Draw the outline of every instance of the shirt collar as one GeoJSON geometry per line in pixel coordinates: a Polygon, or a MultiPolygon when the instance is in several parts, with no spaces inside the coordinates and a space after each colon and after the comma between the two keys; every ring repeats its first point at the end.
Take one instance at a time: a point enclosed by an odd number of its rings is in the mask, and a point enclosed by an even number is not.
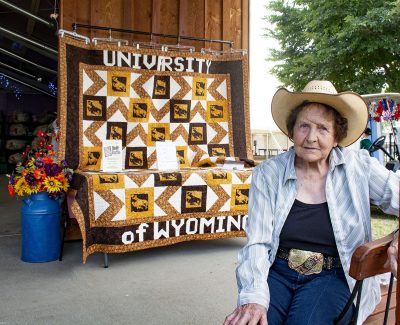
{"type": "Polygon", "coordinates": [[[331,152],[329,159],[330,168],[330,172],[332,172],[335,168],[335,167],[345,163],[345,161],[342,147],[334,147],[331,152]]]}
{"type": "MultiPolygon", "coordinates": [[[[297,178],[294,165],[295,155],[294,147],[291,147],[288,152],[288,157],[285,170],[284,178],[284,182],[285,184],[287,180],[292,179],[297,179],[297,178]]],[[[330,171],[331,173],[335,168],[337,166],[345,163],[343,152],[342,153],[343,148],[339,147],[334,147],[331,152],[329,157],[330,171]]]]}
{"type": "Polygon", "coordinates": [[[292,147],[287,151],[288,157],[285,169],[284,179],[284,183],[286,183],[287,180],[292,179],[297,179],[297,178],[294,166],[295,154],[294,147],[292,147]]]}

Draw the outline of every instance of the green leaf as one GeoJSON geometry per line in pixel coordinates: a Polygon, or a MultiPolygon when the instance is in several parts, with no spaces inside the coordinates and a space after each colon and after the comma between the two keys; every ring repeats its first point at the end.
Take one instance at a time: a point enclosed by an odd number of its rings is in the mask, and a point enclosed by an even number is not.
{"type": "Polygon", "coordinates": [[[271,71],[284,86],[291,87],[296,90],[301,90],[307,82],[313,79],[327,79],[333,82],[339,91],[352,90],[361,93],[370,93],[379,92],[385,87],[391,91],[400,92],[400,2],[395,0],[337,0],[333,1],[319,0],[272,0],[267,7],[269,12],[265,20],[269,27],[272,23],[273,28],[266,28],[266,35],[274,38],[279,41],[280,48],[270,52],[268,60],[278,62],[271,71]]]}

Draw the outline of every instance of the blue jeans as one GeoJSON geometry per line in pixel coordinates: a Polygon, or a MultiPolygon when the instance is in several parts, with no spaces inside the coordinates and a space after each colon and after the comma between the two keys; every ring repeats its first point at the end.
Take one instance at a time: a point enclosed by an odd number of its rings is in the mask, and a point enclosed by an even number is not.
{"type": "MultiPolygon", "coordinates": [[[[334,319],[339,315],[351,294],[342,268],[336,268],[329,270],[323,270],[320,274],[307,275],[303,275],[289,268],[287,260],[276,258],[270,270],[268,278],[268,282],[270,293],[270,303],[267,315],[269,325],[324,325],[333,324],[334,319]]],[[[349,324],[353,313],[353,308],[350,308],[348,312],[340,324],[349,324]]]]}

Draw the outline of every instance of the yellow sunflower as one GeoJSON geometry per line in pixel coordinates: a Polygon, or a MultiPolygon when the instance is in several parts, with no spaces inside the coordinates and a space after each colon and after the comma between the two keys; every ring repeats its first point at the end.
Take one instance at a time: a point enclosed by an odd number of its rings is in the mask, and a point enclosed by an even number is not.
{"type": "Polygon", "coordinates": [[[15,189],[15,193],[19,196],[24,196],[26,192],[27,188],[29,188],[29,184],[26,181],[24,177],[20,177],[17,179],[16,177],[15,186],[14,184],[15,189]]]}
{"type": "Polygon", "coordinates": [[[69,187],[69,183],[67,179],[65,177],[61,183],[62,183],[62,189],[64,192],[68,192],[67,191],[69,187]]]}
{"type": "Polygon", "coordinates": [[[58,192],[62,189],[63,185],[60,181],[57,180],[53,177],[48,177],[44,180],[43,184],[47,192],[52,193],[58,192]]]}
{"type": "Polygon", "coordinates": [[[41,185],[42,184],[37,184],[34,186],[28,186],[25,191],[28,195],[35,194],[39,192],[41,185]]]}

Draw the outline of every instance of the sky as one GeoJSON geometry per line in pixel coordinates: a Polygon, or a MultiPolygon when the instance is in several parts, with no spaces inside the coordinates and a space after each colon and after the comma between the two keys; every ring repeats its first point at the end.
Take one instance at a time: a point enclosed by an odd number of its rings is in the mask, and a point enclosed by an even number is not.
{"type": "Polygon", "coordinates": [[[267,22],[262,18],[266,16],[267,12],[265,7],[269,0],[250,0],[250,48],[249,52],[250,72],[250,87],[249,91],[250,99],[250,121],[252,130],[278,130],[272,119],[271,112],[271,102],[273,95],[279,85],[279,81],[268,71],[273,67],[273,63],[266,61],[270,48],[275,48],[279,45],[274,39],[266,38],[264,29],[267,27],[267,22]]]}

